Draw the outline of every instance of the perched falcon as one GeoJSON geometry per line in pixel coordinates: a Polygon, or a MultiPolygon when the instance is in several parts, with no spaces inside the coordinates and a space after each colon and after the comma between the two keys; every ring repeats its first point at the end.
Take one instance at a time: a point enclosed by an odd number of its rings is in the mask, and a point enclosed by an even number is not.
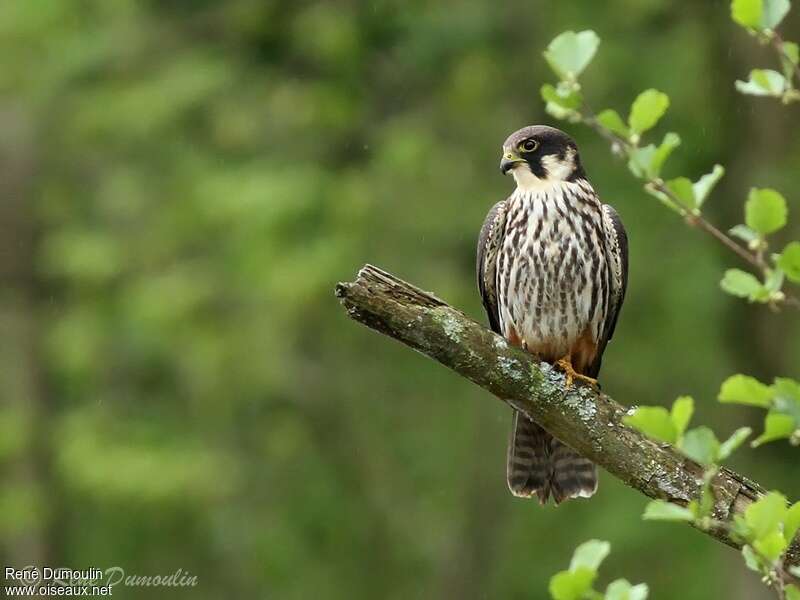
{"type": "MultiPolygon", "coordinates": [[[[479,291],[492,329],[510,342],[563,369],[569,386],[575,377],[595,384],[604,351],[613,334],[626,291],[628,266],[627,234],[615,209],[601,202],[586,177],[575,142],[564,132],[548,126],[528,126],[510,135],[502,147],[501,172],[513,174],[517,187],[508,199],[493,205],[481,229],[477,250],[477,275],[479,291]]],[[[512,494],[522,497],[536,496],[543,505],[551,495],[557,504],[568,498],[592,496],[597,488],[597,468],[522,414],[515,411],[507,461],[507,481],[512,494]]]]}

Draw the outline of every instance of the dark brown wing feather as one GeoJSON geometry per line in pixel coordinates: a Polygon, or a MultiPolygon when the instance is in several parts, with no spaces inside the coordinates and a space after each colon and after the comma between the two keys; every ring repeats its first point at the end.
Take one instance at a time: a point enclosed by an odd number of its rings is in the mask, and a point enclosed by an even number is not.
{"type": "Polygon", "coordinates": [[[494,205],[490,210],[483,224],[478,238],[476,271],[478,287],[484,307],[486,311],[491,329],[497,333],[501,333],[499,318],[496,283],[496,274],[497,256],[502,246],[502,240],[504,233],[507,201],[501,201],[494,205]]]}
{"type": "Polygon", "coordinates": [[[610,271],[610,284],[611,298],[609,304],[609,308],[598,344],[596,357],[587,374],[591,377],[596,377],[599,372],[603,354],[608,343],[612,338],[625,296],[628,279],[628,240],[624,226],[616,210],[608,204],[603,204],[603,222],[606,241],[606,250],[610,271]]]}

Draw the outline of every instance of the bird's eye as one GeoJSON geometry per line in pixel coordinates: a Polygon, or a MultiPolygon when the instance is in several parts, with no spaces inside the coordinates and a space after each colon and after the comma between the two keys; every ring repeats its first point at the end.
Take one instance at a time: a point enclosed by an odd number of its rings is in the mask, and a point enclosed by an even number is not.
{"type": "Polygon", "coordinates": [[[519,147],[521,151],[527,152],[531,152],[535,150],[538,146],[538,142],[532,139],[528,139],[521,143],[519,147]]]}

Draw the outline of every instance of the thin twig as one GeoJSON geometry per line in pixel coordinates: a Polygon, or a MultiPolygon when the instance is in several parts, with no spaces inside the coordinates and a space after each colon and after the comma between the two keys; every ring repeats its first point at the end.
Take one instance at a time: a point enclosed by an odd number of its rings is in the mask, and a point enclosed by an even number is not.
{"type": "MultiPolygon", "coordinates": [[[[787,569],[785,562],[786,554],[782,554],[778,559],[774,561],[763,553],[754,545],[742,537],[730,521],[725,521],[713,518],[707,518],[699,528],[706,531],[712,528],[717,530],[724,531],[730,538],[735,540],[743,546],[747,544],[755,555],[759,557],[764,566],[772,565],[765,574],[770,586],[776,591],[780,599],[785,600],[785,587],[789,584],[794,584],[798,583],[798,578],[787,569]]],[[[713,487],[710,487],[711,493],[715,503],[718,501],[713,487]]]]}
{"type": "MultiPolygon", "coordinates": [[[[763,259],[763,251],[757,252],[751,252],[743,247],[711,223],[700,214],[688,211],[684,207],[677,196],[667,187],[661,179],[645,179],[647,185],[661,193],[678,212],[684,217],[687,224],[710,235],[740,258],[758,271],[762,276],[766,276],[769,268],[763,259]]],[[[588,126],[625,154],[628,159],[636,148],[628,139],[618,135],[601,124],[588,104],[584,101],[582,109],[578,114],[582,123],[588,126]]],[[[780,302],[800,310],[800,300],[784,292],[784,297],[780,302]]],[[[800,68],[797,74],[800,78],[800,68]]]]}
{"type": "Polygon", "coordinates": [[[780,60],[783,61],[784,59],[788,60],[793,65],[795,74],[800,84],[800,65],[796,64],[789,58],[784,49],[784,41],[778,32],[774,31],[770,41],[771,44],[778,54],[780,60]]]}

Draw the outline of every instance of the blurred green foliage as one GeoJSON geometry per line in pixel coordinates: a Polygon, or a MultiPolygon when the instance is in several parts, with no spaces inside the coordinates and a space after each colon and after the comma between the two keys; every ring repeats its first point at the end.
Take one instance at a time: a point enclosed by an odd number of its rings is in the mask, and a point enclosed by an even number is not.
{"type": "MultiPolygon", "coordinates": [[[[577,543],[592,537],[611,540],[614,550],[603,569],[648,583],[663,598],[675,597],[678,584],[693,582],[681,599],[758,598],[762,588],[734,553],[688,529],[640,522],[643,499],[607,476],[593,501],[544,508],[511,498],[505,487],[506,408],[452,373],[349,322],[331,292],[366,260],[396,272],[482,319],[474,278],[474,243],[485,212],[513,185],[497,172],[501,141],[521,125],[548,121],[538,91],[549,75],[541,48],[560,31],[594,29],[604,47],[582,79],[600,105],[623,106],[641,89],[656,87],[671,97],[665,126],[682,133],[681,152],[669,161],[674,173],[700,173],[716,160],[729,168],[703,211],[723,228],[737,224],[748,188],[771,186],[784,193],[791,214],[798,214],[800,140],[791,134],[797,105],[763,110],[761,98],[739,95],[732,84],[762,53],[728,18],[727,3],[654,0],[432,4],[416,2],[285,2],[249,0],[43,0],[0,3],[0,274],[0,378],[4,382],[0,412],[0,560],[20,567],[36,562],[75,568],[121,566],[129,573],[158,574],[183,569],[199,576],[194,590],[115,590],[116,597],[269,598],[540,598],[577,543]]],[[[717,279],[731,257],[681,224],[643,193],[602,141],[584,128],[565,126],[578,142],[587,171],[602,197],[616,206],[630,231],[630,293],[601,375],[604,388],[624,403],[666,404],[681,393],[694,396],[699,420],[727,430],[761,421],[761,412],[712,410],[720,380],[738,371],[766,380],[797,375],[800,330],[796,316],[772,314],[720,293],[717,279]]],[[[743,455],[734,465],[794,499],[800,495],[791,448],[761,449],[757,464],[743,455]]],[[[775,236],[784,243],[799,236],[790,227],[775,236]]]]}
{"type": "Polygon", "coordinates": [[[577,547],[573,555],[568,569],[561,571],[552,577],[549,584],[550,595],[555,600],[580,600],[585,598],[595,600],[647,600],[649,590],[646,584],[631,585],[626,579],[617,579],[609,584],[604,595],[593,588],[593,584],[598,574],[599,567],[608,555],[610,551],[610,543],[597,540],[590,540],[577,547]]]}

